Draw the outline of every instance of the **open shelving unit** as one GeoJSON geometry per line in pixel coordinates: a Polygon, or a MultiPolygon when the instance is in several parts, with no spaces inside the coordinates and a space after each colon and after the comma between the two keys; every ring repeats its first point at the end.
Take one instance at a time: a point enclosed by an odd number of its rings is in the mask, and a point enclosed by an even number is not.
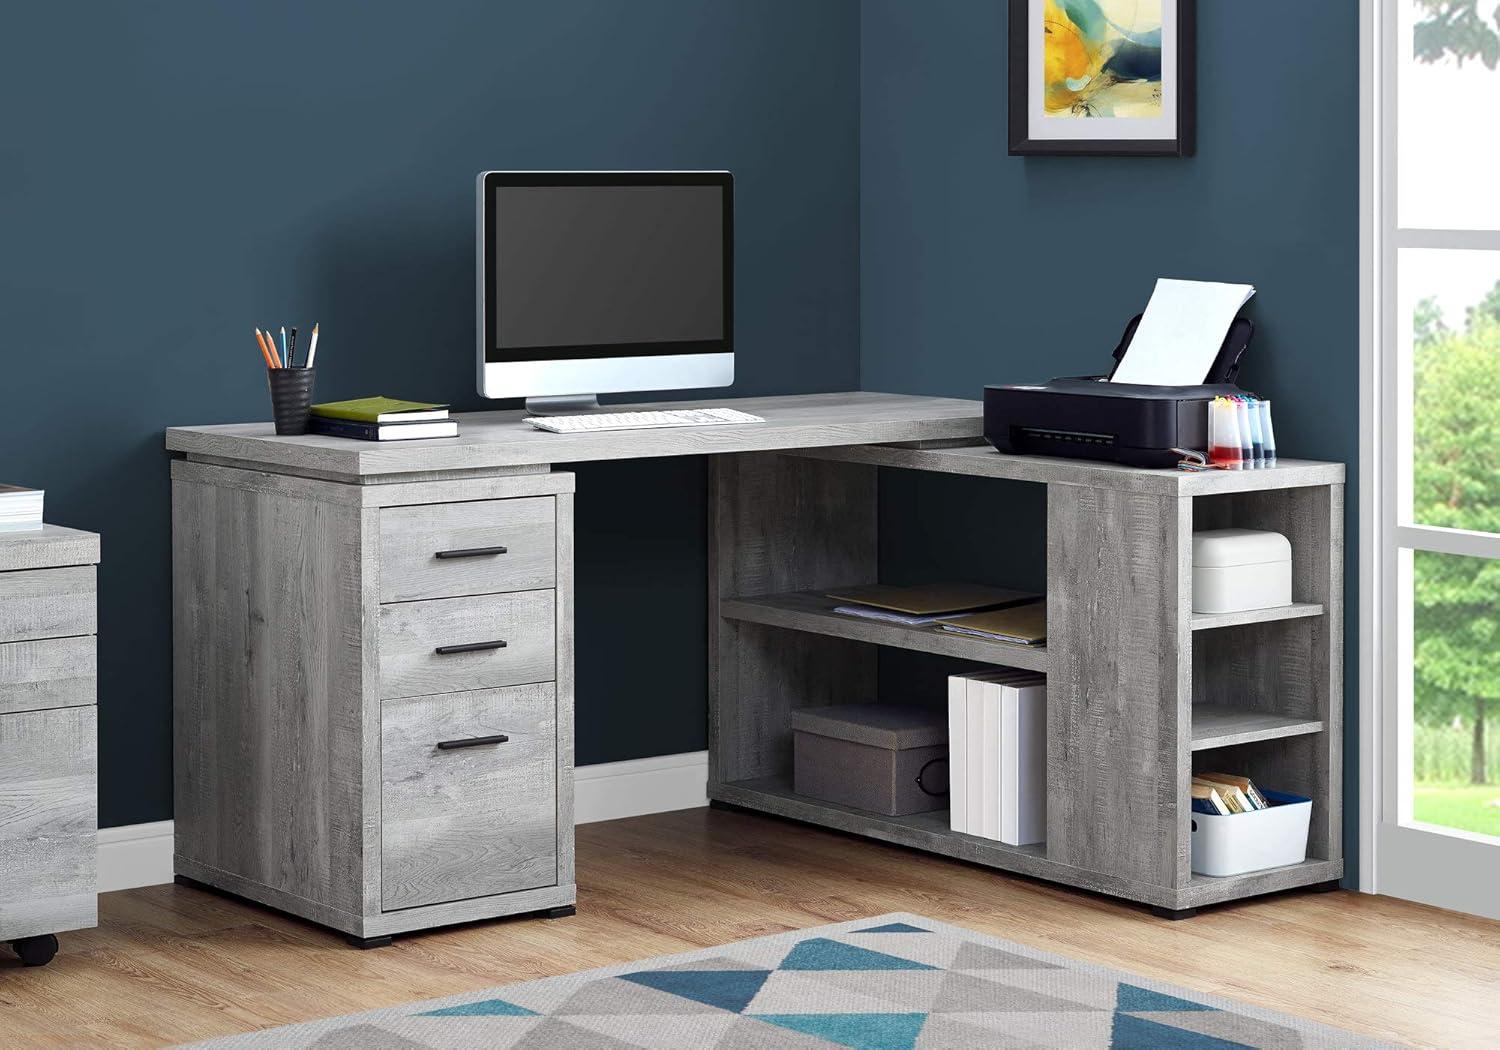
{"type": "Polygon", "coordinates": [[[1341,875],[1342,541],[1343,465],[1290,461],[1263,471],[1195,474],[1006,455],[984,448],[859,447],[719,456],[712,470],[711,528],[709,797],[713,800],[1141,902],[1176,916],[1218,902],[1337,880],[1341,875]],[[947,810],[891,818],[798,795],[793,788],[790,713],[796,708],[879,699],[879,653],[901,649],[975,663],[1036,670],[1048,675],[1048,818],[1046,843],[1016,847],[950,830],[947,810]],[[1031,482],[1046,485],[1048,642],[1025,646],[836,614],[828,589],[879,581],[879,469],[891,467],[1031,482]],[[1191,874],[1188,783],[1195,768],[1242,772],[1265,786],[1314,799],[1307,859],[1300,864],[1221,879],[1191,874]],[[1191,612],[1191,532],[1231,526],[1274,529],[1292,541],[1294,605],[1228,615],[1191,612]]]}

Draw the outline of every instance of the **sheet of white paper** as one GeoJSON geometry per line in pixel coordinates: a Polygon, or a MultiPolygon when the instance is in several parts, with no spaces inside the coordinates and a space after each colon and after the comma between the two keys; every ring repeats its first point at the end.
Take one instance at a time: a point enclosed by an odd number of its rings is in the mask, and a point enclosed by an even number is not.
{"type": "Polygon", "coordinates": [[[1159,279],[1129,347],[1109,381],[1120,383],[1152,385],[1194,385],[1203,383],[1235,317],[1256,291],[1251,285],[1159,279]]]}

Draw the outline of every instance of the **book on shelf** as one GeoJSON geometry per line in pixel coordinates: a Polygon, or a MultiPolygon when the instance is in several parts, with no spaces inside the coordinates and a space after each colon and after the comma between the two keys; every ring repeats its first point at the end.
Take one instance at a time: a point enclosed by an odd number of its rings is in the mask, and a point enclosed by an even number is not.
{"type": "Polygon", "coordinates": [[[1216,815],[1229,815],[1232,811],[1222,798],[1213,784],[1195,779],[1190,785],[1191,807],[1194,812],[1216,815]]]}
{"type": "Polygon", "coordinates": [[[1232,795],[1231,805],[1242,805],[1245,812],[1269,808],[1269,803],[1265,797],[1248,777],[1219,773],[1200,773],[1193,773],[1194,780],[1214,784],[1222,795],[1232,795]]]}
{"type": "Polygon", "coordinates": [[[422,422],[373,423],[317,416],[312,416],[309,421],[309,432],[327,436],[374,441],[387,441],[455,437],[458,433],[458,422],[451,419],[422,422]]]}
{"type": "Polygon", "coordinates": [[[380,396],[312,405],[310,413],[316,417],[347,420],[355,422],[376,424],[429,422],[449,419],[448,406],[443,404],[401,400],[380,396]]]}
{"type": "Polygon", "coordinates": [[[0,484],[0,531],[30,531],[42,529],[43,524],[44,490],[27,488],[22,486],[0,484]]]}
{"type": "Polygon", "coordinates": [[[1045,840],[1046,784],[1045,677],[1036,673],[1011,668],[951,676],[948,681],[949,703],[950,828],[1013,845],[1033,844],[1045,840]]]}

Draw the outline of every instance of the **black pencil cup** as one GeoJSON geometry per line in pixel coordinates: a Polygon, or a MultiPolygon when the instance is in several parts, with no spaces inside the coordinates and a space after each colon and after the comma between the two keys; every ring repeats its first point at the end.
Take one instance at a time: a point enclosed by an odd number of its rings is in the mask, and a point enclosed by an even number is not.
{"type": "Polygon", "coordinates": [[[293,368],[267,369],[276,435],[301,435],[307,433],[314,380],[314,368],[293,368]]]}

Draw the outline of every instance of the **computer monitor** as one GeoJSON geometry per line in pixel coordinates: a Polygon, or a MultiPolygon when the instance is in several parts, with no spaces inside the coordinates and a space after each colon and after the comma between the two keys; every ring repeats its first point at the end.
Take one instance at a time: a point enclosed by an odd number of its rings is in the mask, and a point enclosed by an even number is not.
{"type": "Polygon", "coordinates": [[[597,393],[727,386],[733,381],[733,180],[729,172],[488,172],[478,176],[478,392],[489,398],[525,397],[532,411],[572,411],[597,404],[597,393]]]}

